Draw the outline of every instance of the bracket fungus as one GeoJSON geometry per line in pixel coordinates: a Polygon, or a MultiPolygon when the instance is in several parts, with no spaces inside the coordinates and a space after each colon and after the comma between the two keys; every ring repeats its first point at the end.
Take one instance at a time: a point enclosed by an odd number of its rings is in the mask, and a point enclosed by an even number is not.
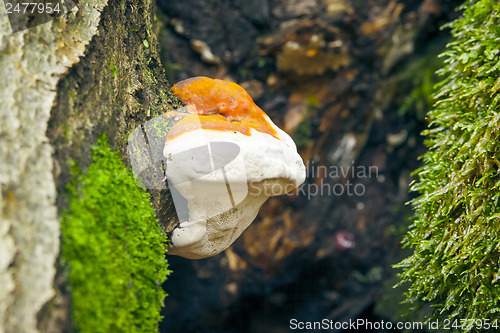
{"type": "Polygon", "coordinates": [[[192,259],[204,258],[218,254],[228,248],[254,220],[261,206],[269,197],[284,194],[300,186],[305,181],[305,166],[291,137],[276,126],[270,119],[253,101],[246,91],[235,83],[203,77],[195,77],[180,82],[173,86],[172,92],[187,105],[187,112],[167,112],[163,117],[178,120],[167,135],[163,152],[166,162],[166,174],[169,187],[174,187],[173,196],[176,207],[187,201],[188,215],[172,232],[169,253],[192,259]]]}

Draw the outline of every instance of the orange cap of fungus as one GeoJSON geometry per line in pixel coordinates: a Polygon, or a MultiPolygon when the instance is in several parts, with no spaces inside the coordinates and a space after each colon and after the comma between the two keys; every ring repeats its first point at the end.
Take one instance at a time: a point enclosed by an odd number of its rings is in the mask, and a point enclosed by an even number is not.
{"type": "Polygon", "coordinates": [[[170,131],[167,137],[167,141],[176,137],[185,132],[201,128],[206,129],[226,131],[236,131],[249,136],[251,128],[260,132],[269,134],[278,139],[276,131],[267,120],[267,115],[254,103],[252,99],[244,89],[238,85],[234,83],[226,81],[204,77],[195,77],[177,83],[171,89],[174,95],[178,97],[187,105],[189,114],[181,119],[176,124],[170,131]]]}

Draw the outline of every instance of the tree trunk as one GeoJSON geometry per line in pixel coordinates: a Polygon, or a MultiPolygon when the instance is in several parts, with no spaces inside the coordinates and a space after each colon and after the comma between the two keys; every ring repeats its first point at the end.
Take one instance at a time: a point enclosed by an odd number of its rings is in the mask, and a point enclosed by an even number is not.
{"type": "MultiPolygon", "coordinates": [[[[60,249],[59,215],[65,207],[66,185],[71,179],[71,162],[84,169],[91,163],[90,150],[100,133],[106,133],[112,146],[118,148],[124,161],[129,162],[126,156],[127,138],[132,130],[148,119],[163,113],[171,108],[172,100],[159,59],[154,15],[155,3],[150,0],[111,1],[101,0],[81,0],[67,13],[46,23],[13,33],[6,15],[0,17],[0,70],[4,79],[0,83],[0,233],[0,332],[56,332],[65,330],[69,324],[68,298],[61,290],[64,285],[64,278],[57,268],[60,249]]],[[[167,226],[175,220],[167,193],[158,191],[151,196],[157,208],[161,199],[165,208],[158,214],[163,225],[167,226]]]]}

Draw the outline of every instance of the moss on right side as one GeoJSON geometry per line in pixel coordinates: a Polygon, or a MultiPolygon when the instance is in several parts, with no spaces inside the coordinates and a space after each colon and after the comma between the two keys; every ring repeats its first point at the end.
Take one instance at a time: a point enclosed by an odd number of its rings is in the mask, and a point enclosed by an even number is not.
{"type": "Polygon", "coordinates": [[[500,3],[496,0],[468,0],[462,7],[465,11],[463,17],[451,24],[454,41],[450,43],[443,55],[446,59],[444,68],[440,72],[443,78],[437,87],[436,97],[438,101],[428,116],[431,128],[427,130],[429,151],[423,156],[424,166],[415,172],[420,179],[411,188],[421,194],[413,202],[416,218],[405,240],[406,245],[413,248],[413,254],[398,265],[403,271],[400,275],[402,282],[410,284],[407,296],[409,301],[427,302],[434,305],[436,317],[446,318],[453,322],[458,319],[458,327],[451,327],[459,331],[475,330],[476,318],[483,324],[487,318],[491,325],[496,322],[495,332],[500,326],[500,110],[500,3]]]}

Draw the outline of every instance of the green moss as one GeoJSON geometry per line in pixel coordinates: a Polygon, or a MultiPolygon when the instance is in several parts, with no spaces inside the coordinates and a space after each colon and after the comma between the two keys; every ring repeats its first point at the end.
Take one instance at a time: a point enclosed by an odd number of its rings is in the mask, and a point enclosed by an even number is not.
{"type": "Polygon", "coordinates": [[[66,123],[63,123],[62,126],[62,128],[64,136],[64,140],[67,141],[68,141],[68,128],[66,123]]]}
{"type": "MultiPolygon", "coordinates": [[[[495,0],[468,0],[462,7],[465,11],[463,17],[451,24],[454,40],[443,54],[446,59],[444,68],[440,72],[444,79],[438,84],[435,97],[438,101],[428,116],[431,128],[426,131],[430,151],[423,156],[424,166],[415,172],[420,179],[412,188],[421,194],[413,201],[416,217],[413,225],[406,237],[405,244],[413,248],[414,253],[397,266],[404,270],[400,275],[402,282],[409,282],[408,300],[432,303],[436,308],[436,314],[451,319],[488,319],[500,325],[500,190],[500,163],[498,155],[500,150],[500,63],[498,58],[500,35],[500,3],[495,0]]],[[[458,331],[469,331],[471,327],[460,327],[458,331]]]]}
{"type": "Polygon", "coordinates": [[[73,90],[69,90],[69,94],[71,98],[74,102],[77,102],[77,97],[76,99],[75,92],[73,90]]]}
{"type": "Polygon", "coordinates": [[[143,66],[145,67],[144,74],[144,81],[148,84],[156,84],[157,82],[156,78],[153,72],[151,71],[146,70],[147,68],[147,66],[143,66]]]}
{"type": "Polygon", "coordinates": [[[166,249],[166,237],[162,232],[156,221],[154,210],[149,201],[149,195],[136,185],[132,175],[121,161],[119,154],[109,148],[106,137],[102,137],[99,141],[99,145],[93,148],[93,162],[85,174],[76,175],[74,183],[69,187],[71,195],[69,202],[69,210],[63,214],[62,223],[63,244],[62,249],[62,261],[67,269],[69,288],[72,295],[72,319],[77,331],[93,333],[100,332],[157,332],[158,323],[161,318],[160,311],[165,294],[160,286],[169,273],[168,266],[164,256],[166,249]]]}
{"type": "Polygon", "coordinates": [[[117,77],[118,73],[118,72],[114,63],[111,59],[109,62],[109,68],[111,69],[113,78],[117,77]]]}

